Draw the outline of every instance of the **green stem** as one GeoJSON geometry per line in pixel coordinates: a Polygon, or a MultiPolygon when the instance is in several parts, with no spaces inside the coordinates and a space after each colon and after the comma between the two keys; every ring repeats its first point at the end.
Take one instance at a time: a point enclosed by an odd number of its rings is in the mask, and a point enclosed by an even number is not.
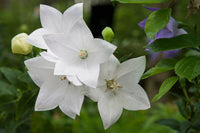
{"type": "Polygon", "coordinates": [[[189,97],[185,87],[183,88],[183,92],[189,104],[190,103],[191,105],[191,101],[189,97]]]}

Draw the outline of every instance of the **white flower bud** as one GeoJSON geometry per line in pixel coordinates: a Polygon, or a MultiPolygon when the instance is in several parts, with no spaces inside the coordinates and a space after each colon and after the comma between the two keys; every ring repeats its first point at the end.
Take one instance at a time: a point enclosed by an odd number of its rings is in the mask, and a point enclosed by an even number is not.
{"type": "Polygon", "coordinates": [[[11,44],[12,52],[15,54],[21,54],[25,55],[29,54],[32,50],[32,45],[26,42],[26,38],[29,36],[25,33],[21,33],[19,34],[12,38],[14,39],[11,40],[11,44]]]}

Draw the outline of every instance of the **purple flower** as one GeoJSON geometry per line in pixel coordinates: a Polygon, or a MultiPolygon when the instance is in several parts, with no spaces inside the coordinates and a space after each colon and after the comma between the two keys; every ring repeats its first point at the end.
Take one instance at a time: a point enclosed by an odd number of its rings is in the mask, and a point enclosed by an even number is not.
{"type": "MultiPolygon", "coordinates": [[[[161,30],[156,34],[155,39],[156,41],[156,39],[165,38],[171,38],[179,35],[186,34],[188,33],[183,29],[178,29],[178,24],[174,18],[172,17],[170,17],[170,21],[169,22],[166,26],[166,27],[161,30]]],[[[164,51],[163,54],[163,58],[170,58],[176,56],[178,54],[179,50],[172,50],[168,51],[164,51]]],[[[160,53],[161,52],[155,53],[151,53],[150,51],[151,55],[150,58],[151,60],[155,60],[160,53]]],[[[145,25],[147,18],[143,20],[138,24],[143,30],[145,27],[145,25]]],[[[153,11],[159,10],[159,8],[153,8],[145,7],[145,8],[150,10],[153,11]]],[[[153,39],[149,41],[148,44],[150,44],[154,41],[153,39]]],[[[148,49],[145,50],[149,51],[148,49]]]]}

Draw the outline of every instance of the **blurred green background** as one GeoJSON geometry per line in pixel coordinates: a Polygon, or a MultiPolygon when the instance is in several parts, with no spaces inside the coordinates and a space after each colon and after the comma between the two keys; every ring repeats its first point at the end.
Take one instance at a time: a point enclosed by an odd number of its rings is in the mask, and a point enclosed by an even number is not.
{"type": "MultiPolygon", "coordinates": [[[[138,133],[171,133],[176,132],[167,127],[155,124],[154,121],[164,118],[175,118],[179,120],[184,120],[180,115],[176,106],[172,101],[165,101],[165,104],[159,103],[154,104],[151,109],[144,111],[124,111],[120,119],[112,127],[105,131],[98,112],[96,104],[88,99],[86,99],[81,111],[81,115],[74,120],[71,119],[62,113],[58,108],[51,111],[37,112],[33,110],[36,97],[29,97],[33,92],[37,94],[38,89],[32,82],[28,76],[25,82],[21,80],[17,82],[13,89],[11,89],[13,87],[12,83],[13,79],[9,79],[3,72],[0,75],[0,133],[10,133],[14,132],[23,133],[81,133],[107,132],[110,133],[119,133],[123,132],[127,133],[131,132],[138,133]],[[5,92],[4,91],[8,88],[13,91],[13,99],[8,96],[12,95],[5,92]]],[[[24,32],[29,34],[36,29],[41,27],[39,15],[39,6],[41,3],[50,5],[63,12],[75,2],[71,0],[0,0],[0,67],[13,68],[17,71],[25,72],[24,63],[23,63],[26,57],[21,55],[13,55],[11,51],[11,39],[18,33],[24,32]]],[[[121,4],[117,3],[114,7],[114,12],[112,22],[112,27],[115,33],[115,40],[112,42],[119,47],[118,48],[116,55],[121,61],[130,58],[146,54],[148,57],[148,53],[144,51],[144,47],[147,43],[147,39],[144,32],[137,24],[152,12],[146,9],[142,5],[136,4],[121,4]]],[[[197,31],[199,31],[200,17],[196,15],[192,15],[186,20],[188,0],[177,0],[173,7],[173,15],[176,20],[182,21],[191,25],[197,25],[197,31]]],[[[84,18],[90,27],[91,14],[91,10],[87,9],[90,5],[84,5],[84,18]]],[[[149,66],[154,62],[148,62],[149,66]]],[[[103,15],[107,13],[102,11],[103,15]]]]}

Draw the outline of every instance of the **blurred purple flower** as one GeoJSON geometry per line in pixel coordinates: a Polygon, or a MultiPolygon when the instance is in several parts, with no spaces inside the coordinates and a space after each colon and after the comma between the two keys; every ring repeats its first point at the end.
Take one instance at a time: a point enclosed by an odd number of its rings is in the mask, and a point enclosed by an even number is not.
{"type": "MultiPolygon", "coordinates": [[[[184,29],[178,29],[178,24],[174,18],[172,17],[170,17],[170,21],[169,22],[166,26],[166,27],[161,30],[156,34],[155,39],[155,40],[161,38],[170,38],[184,34],[188,34],[187,33],[184,29]]],[[[163,54],[163,58],[170,58],[176,56],[178,54],[179,50],[172,50],[168,51],[164,51],[163,54]]],[[[150,51],[151,55],[150,58],[151,60],[155,60],[160,53],[161,52],[155,53],[151,53],[150,51]]],[[[143,20],[138,24],[143,30],[145,27],[145,25],[147,18],[143,20]]],[[[144,7],[147,9],[153,11],[159,10],[159,8],[154,8],[144,7]]],[[[153,39],[149,41],[148,44],[150,44],[154,41],[153,39]]],[[[148,49],[145,50],[149,51],[148,49]]]]}

